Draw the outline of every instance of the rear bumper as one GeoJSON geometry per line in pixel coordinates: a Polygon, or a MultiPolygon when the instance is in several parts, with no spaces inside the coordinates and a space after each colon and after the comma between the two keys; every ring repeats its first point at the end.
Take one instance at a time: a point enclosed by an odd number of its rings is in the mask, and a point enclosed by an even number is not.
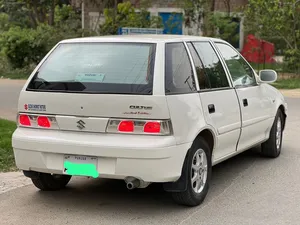
{"type": "Polygon", "coordinates": [[[63,173],[63,162],[64,154],[94,156],[98,157],[98,170],[100,177],[116,179],[123,179],[129,176],[138,178],[146,182],[167,182],[176,181],[180,176],[185,156],[191,143],[177,145],[173,136],[145,136],[89,133],[58,131],[43,130],[23,128],[19,128],[13,133],[12,143],[17,167],[22,170],[61,174],[63,173]]]}

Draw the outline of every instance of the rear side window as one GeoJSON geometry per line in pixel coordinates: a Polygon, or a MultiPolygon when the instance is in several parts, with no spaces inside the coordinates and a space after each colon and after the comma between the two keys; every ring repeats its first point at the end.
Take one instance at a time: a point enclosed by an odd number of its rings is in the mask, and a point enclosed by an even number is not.
{"type": "Polygon", "coordinates": [[[153,80],[153,75],[156,44],[138,43],[68,43],[66,44],[60,44],[43,64],[28,86],[28,90],[42,91],[63,92],[102,93],[119,94],[152,94],[153,80]]]}
{"type": "Polygon", "coordinates": [[[210,89],[210,85],[209,80],[205,71],[205,70],[204,66],[199,57],[192,43],[187,43],[188,46],[192,56],[195,66],[198,80],[199,84],[200,90],[210,89]]]}
{"type": "Polygon", "coordinates": [[[193,43],[198,54],[200,58],[204,65],[205,70],[209,80],[212,89],[213,88],[224,88],[229,87],[229,83],[223,66],[219,58],[209,42],[195,42],[193,43]]]}
{"type": "Polygon", "coordinates": [[[166,68],[165,75],[165,94],[178,94],[191,93],[196,92],[195,79],[194,81],[192,66],[185,47],[183,43],[167,43],[166,46],[166,59],[165,70],[166,68]]]}

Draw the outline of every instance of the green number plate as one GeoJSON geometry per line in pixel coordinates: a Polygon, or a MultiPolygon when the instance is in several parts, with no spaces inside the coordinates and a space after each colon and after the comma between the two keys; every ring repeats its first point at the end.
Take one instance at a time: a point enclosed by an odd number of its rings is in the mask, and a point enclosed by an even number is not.
{"type": "Polygon", "coordinates": [[[74,176],[87,176],[91,177],[96,178],[100,175],[99,174],[97,170],[97,157],[79,156],[65,155],[64,158],[64,168],[63,173],[66,174],[74,176]]]}

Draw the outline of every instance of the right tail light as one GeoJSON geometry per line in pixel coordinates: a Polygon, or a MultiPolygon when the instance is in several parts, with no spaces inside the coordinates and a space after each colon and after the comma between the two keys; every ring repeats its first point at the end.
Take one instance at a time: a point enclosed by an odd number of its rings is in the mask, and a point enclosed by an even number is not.
{"type": "Polygon", "coordinates": [[[108,133],[119,133],[138,134],[159,135],[171,135],[172,133],[172,128],[171,121],[169,120],[139,120],[117,119],[110,119],[107,126],[106,131],[108,133]]]}

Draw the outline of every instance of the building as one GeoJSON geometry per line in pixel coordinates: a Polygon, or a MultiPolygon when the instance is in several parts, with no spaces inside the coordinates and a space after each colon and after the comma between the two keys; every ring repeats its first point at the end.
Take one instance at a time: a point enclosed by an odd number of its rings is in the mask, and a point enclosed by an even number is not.
{"type": "MultiPolygon", "coordinates": [[[[201,30],[199,33],[196,26],[186,27],[183,21],[184,14],[184,10],[177,5],[178,0],[151,0],[151,5],[148,9],[151,15],[161,16],[163,20],[165,26],[164,33],[178,34],[182,34],[201,35],[201,30]],[[171,20],[173,24],[176,24],[176,26],[172,26],[171,30],[166,24],[171,22],[169,21],[171,20]]],[[[71,4],[77,8],[81,8],[82,14],[82,26],[87,29],[96,30],[101,22],[105,21],[102,14],[103,10],[102,0],[71,0],[71,4]]],[[[232,12],[247,4],[248,0],[215,0],[215,11],[227,13],[228,12],[232,12]]],[[[242,18],[239,18],[235,21],[239,23],[237,33],[239,33],[240,39],[239,43],[235,43],[235,47],[240,50],[243,46],[244,38],[243,26],[243,22],[242,18]]],[[[140,0],[130,0],[134,6],[139,7],[140,3],[140,0]]],[[[123,2],[123,0],[117,0],[113,1],[111,0],[112,4],[123,2]]]]}

